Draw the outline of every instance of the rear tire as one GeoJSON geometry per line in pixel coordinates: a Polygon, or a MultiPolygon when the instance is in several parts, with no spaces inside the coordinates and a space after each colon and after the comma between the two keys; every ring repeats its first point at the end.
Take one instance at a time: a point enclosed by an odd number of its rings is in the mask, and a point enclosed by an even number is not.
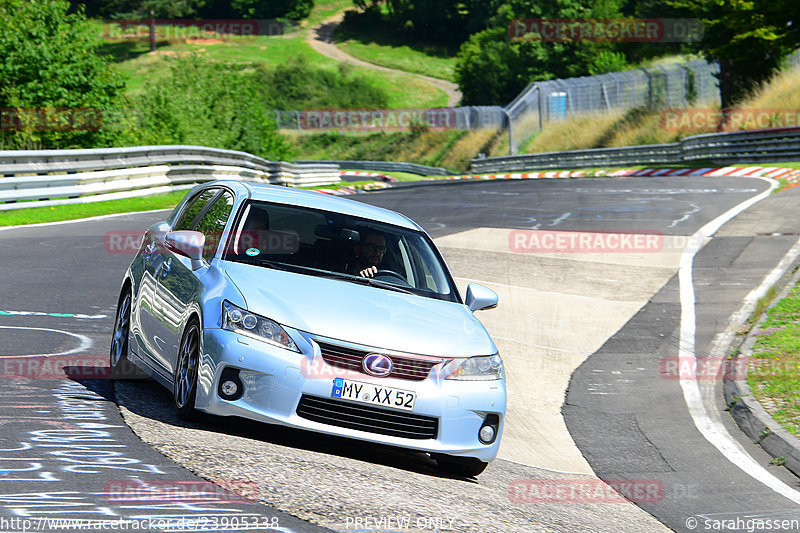
{"type": "Polygon", "coordinates": [[[196,320],[191,320],[188,325],[182,337],[174,378],[174,407],[178,417],[184,420],[191,420],[196,418],[195,403],[197,388],[197,381],[200,351],[200,327],[196,320]]]}
{"type": "Polygon", "coordinates": [[[442,455],[434,457],[440,469],[446,473],[462,477],[474,477],[482,473],[489,464],[478,459],[442,455]]]}

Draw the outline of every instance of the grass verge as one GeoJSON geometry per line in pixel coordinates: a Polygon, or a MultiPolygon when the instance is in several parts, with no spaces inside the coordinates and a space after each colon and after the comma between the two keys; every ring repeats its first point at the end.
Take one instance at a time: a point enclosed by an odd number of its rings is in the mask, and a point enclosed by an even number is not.
{"type": "Polygon", "coordinates": [[[0,212],[0,226],[8,226],[34,224],[78,219],[104,215],[162,209],[172,209],[184,196],[187,191],[176,191],[171,193],[135,198],[97,202],[82,204],[71,204],[47,207],[37,207],[4,211],[0,212]]]}
{"type": "Polygon", "coordinates": [[[367,35],[340,27],[335,34],[336,45],[350,55],[367,62],[385,67],[419,74],[454,82],[455,78],[456,52],[442,48],[405,43],[397,39],[394,34],[380,33],[367,35]]]}
{"type": "Polygon", "coordinates": [[[747,381],[753,393],[766,409],[786,430],[795,435],[800,434],[800,282],[792,288],[789,294],[768,310],[766,320],[757,327],[755,344],[748,366],[747,381]]]}

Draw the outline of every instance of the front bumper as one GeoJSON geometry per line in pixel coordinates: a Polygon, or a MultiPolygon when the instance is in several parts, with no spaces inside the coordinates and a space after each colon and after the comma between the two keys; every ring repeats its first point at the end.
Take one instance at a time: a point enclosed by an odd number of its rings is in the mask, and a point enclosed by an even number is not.
{"type": "MultiPolygon", "coordinates": [[[[502,432],[506,407],[505,381],[465,381],[447,380],[431,377],[421,381],[390,378],[375,378],[365,375],[356,376],[349,372],[347,377],[398,389],[416,391],[416,398],[412,415],[435,418],[438,422],[436,438],[419,439],[380,434],[311,420],[296,414],[301,397],[331,401],[333,380],[344,371],[324,363],[319,347],[306,334],[300,334],[307,342],[306,346],[299,346],[304,353],[296,353],[222,329],[208,329],[204,331],[203,354],[200,364],[196,408],[215,415],[242,417],[264,422],[427,452],[477,458],[488,462],[496,457],[502,432]],[[244,386],[244,394],[236,401],[223,400],[217,393],[221,374],[226,367],[240,368],[239,376],[244,386]],[[478,438],[479,429],[489,413],[499,416],[497,437],[492,444],[482,444],[478,438]]],[[[347,400],[335,400],[349,405],[364,406],[347,400]]],[[[405,411],[385,409],[390,413],[405,413],[405,411]]]]}

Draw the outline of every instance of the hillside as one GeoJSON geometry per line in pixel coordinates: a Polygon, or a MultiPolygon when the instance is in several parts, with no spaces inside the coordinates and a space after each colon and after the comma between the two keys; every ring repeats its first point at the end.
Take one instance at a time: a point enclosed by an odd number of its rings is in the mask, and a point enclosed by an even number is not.
{"type": "MultiPolygon", "coordinates": [[[[233,38],[227,39],[179,40],[171,41],[160,38],[156,52],[149,52],[149,45],[145,41],[105,39],[101,52],[112,56],[117,69],[128,77],[128,94],[135,95],[142,93],[146,82],[166,76],[175,58],[195,54],[207,60],[231,63],[250,64],[274,67],[301,56],[312,66],[334,70],[338,68],[339,62],[316,52],[308,43],[308,36],[325,20],[353,5],[350,0],[318,0],[310,17],[299,26],[289,29],[284,35],[251,37],[245,40],[233,38]]],[[[381,71],[354,65],[352,72],[388,94],[388,108],[424,108],[445,106],[448,102],[447,94],[429,82],[409,73],[381,71]]],[[[108,35],[107,27],[97,22],[98,35],[108,35]]]]}
{"type": "MultiPolygon", "coordinates": [[[[535,135],[521,148],[520,153],[532,153],[591,148],[615,147],[635,145],[674,142],[688,136],[719,131],[712,127],[694,127],[689,131],[677,131],[666,122],[664,112],[640,109],[635,109],[627,112],[608,115],[587,115],[562,122],[550,124],[541,132],[535,135]]],[[[742,111],[742,119],[733,127],[723,127],[720,131],[732,131],[789,125],[799,125],[797,111],[800,107],[800,69],[786,71],[765,85],[737,108],[742,111]],[[794,123],[785,123],[794,117],[794,123]],[[750,120],[751,117],[765,120],[750,120]]],[[[701,116],[712,116],[717,110],[701,107],[694,107],[686,110],[687,116],[697,112],[701,116]]]]}
{"type": "MultiPolygon", "coordinates": [[[[175,59],[194,54],[205,60],[273,68],[302,57],[309,67],[338,71],[341,67],[338,54],[321,54],[312,45],[317,34],[326,33],[344,56],[348,54],[380,68],[358,62],[347,72],[386,93],[386,108],[427,108],[447,105],[449,96],[434,83],[417,75],[431,76],[445,83],[453,80],[456,50],[422,43],[411,43],[379,26],[371,28],[339,22],[344,12],[352,7],[352,0],[318,0],[310,18],[283,35],[259,37],[242,42],[234,40],[160,41],[157,52],[150,53],[146,42],[126,41],[107,41],[102,50],[115,58],[117,68],[129,77],[127,92],[131,95],[142,94],[146,83],[166,76],[175,59]]],[[[481,153],[491,156],[508,154],[507,133],[490,131],[456,132],[431,132],[423,131],[364,134],[332,134],[300,135],[286,131],[291,157],[298,159],[362,159],[411,161],[463,171],[468,170],[469,161],[481,153]]],[[[518,153],[527,153],[672,142],[690,135],[715,131],[713,127],[688,131],[665,127],[663,112],[643,109],[592,116],[588,115],[548,125],[540,132],[515,132],[516,140],[523,140],[518,153]]],[[[795,72],[782,75],[745,102],[740,107],[762,109],[797,109],[800,105],[800,94],[797,90],[800,74],[795,72]]],[[[333,107],[317,102],[318,108],[333,107]]]]}

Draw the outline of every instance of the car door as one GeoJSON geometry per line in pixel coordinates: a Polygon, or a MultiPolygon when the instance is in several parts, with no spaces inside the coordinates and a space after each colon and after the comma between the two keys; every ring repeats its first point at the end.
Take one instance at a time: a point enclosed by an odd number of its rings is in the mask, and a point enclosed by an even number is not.
{"type": "Polygon", "coordinates": [[[179,215],[172,227],[162,224],[157,231],[150,231],[149,238],[142,288],[142,303],[140,317],[144,342],[148,357],[147,363],[160,374],[170,380],[172,375],[168,356],[170,335],[161,318],[162,298],[158,291],[159,279],[171,270],[174,254],[166,247],[165,236],[171,231],[190,229],[195,226],[208,206],[220,192],[221,188],[210,188],[196,193],[179,215]]]}
{"type": "MultiPolygon", "coordinates": [[[[192,271],[190,258],[168,249],[161,268],[156,289],[156,310],[159,329],[165,346],[164,352],[166,369],[172,377],[177,360],[182,334],[193,304],[204,292],[202,285],[205,279],[217,279],[212,276],[208,276],[209,266],[192,271]]],[[[205,237],[203,258],[207,266],[211,264],[232,211],[234,200],[233,194],[225,189],[218,189],[215,195],[198,214],[190,227],[176,226],[176,229],[190,229],[203,233],[205,237]]]]}

